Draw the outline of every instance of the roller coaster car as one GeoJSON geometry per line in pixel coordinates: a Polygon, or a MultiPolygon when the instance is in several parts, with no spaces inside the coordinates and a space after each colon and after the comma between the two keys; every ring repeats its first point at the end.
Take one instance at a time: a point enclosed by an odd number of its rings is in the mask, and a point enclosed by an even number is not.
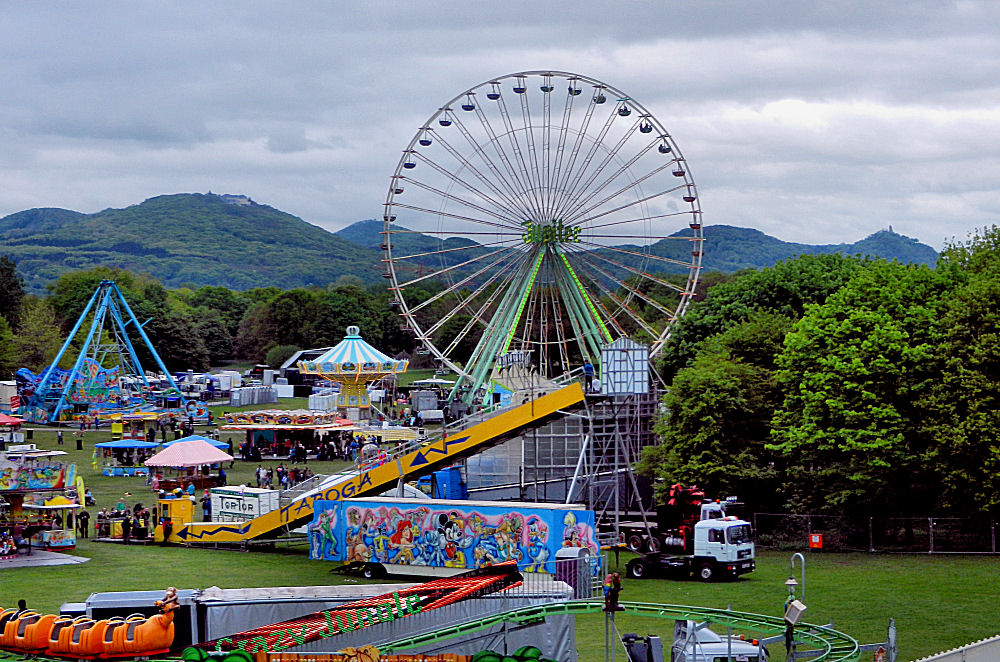
{"type": "MultiPolygon", "coordinates": [[[[7,609],[0,612],[0,648],[7,647],[12,644],[7,644],[7,628],[13,619],[14,620],[15,609],[7,609]]],[[[13,634],[13,629],[11,631],[13,634]]]]}
{"type": "Polygon", "coordinates": [[[137,648],[136,633],[136,628],[147,621],[146,616],[139,614],[132,614],[127,617],[124,622],[118,623],[107,631],[104,638],[104,648],[100,656],[101,658],[111,657],[132,656],[137,648]]]}
{"type": "Polygon", "coordinates": [[[71,647],[72,656],[79,658],[94,658],[100,655],[104,649],[104,641],[109,628],[113,628],[116,623],[123,624],[125,619],[119,616],[97,621],[93,626],[82,630],[78,642],[75,636],[71,647]]]}
{"type": "Polygon", "coordinates": [[[168,652],[173,642],[174,634],[173,611],[169,611],[147,618],[140,615],[129,616],[121,626],[113,629],[110,646],[106,644],[101,655],[102,658],[144,656],[160,654],[168,652]]]}
{"type": "Polygon", "coordinates": [[[44,615],[33,613],[29,615],[22,615],[17,621],[17,627],[14,636],[13,647],[26,652],[32,652],[43,651],[48,645],[50,633],[54,623],[60,616],[52,614],[44,615]]]}
{"type": "Polygon", "coordinates": [[[50,632],[46,654],[61,656],[75,656],[73,649],[74,642],[78,644],[85,629],[92,628],[96,622],[84,615],[75,618],[61,617],[56,619],[50,632]]]}

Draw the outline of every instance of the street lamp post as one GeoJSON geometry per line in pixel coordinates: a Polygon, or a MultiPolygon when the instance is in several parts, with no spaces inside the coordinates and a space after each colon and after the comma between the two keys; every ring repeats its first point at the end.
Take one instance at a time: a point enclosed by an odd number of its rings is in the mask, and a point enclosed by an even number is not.
{"type": "Polygon", "coordinates": [[[791,557],[790,561],[791,569],[791,575],[794,575],[795,563],[796,558],[800,559],[801,567],[801,587],[802,585],[801,599],[804,603],[806,596],[805,567],[806,563],[805,558],[801,553],[794,553],[791,557]]]}
{"type": "Polygon", "coordinates": [[[788,591],[788,596],[785,602],[784,608],[785,624],[786,624],[785,633],[786,660],[794,659],[793,647],[794,643],[794,622],[789,616],[789,609],[795,600],[795,589],[799,585],[792,574],[784,583],[788,591]]]}

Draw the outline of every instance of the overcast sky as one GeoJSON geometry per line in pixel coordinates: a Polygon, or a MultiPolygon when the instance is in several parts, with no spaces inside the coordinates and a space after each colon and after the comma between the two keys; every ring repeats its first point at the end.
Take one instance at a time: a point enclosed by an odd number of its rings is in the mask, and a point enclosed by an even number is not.
{"type": "Polygon", "coordinates": [[[754,227],[784,240],[817,243],[852,242],[886,226],[936,247],[998,221],[1000,206],[1000,2],[906,0],[797,2],[721,0],[597,1],[492,0],[488,2],[138,2],[3,2],[0,6],[0,216],[34,207],[60,207],[86,212],[134,204],[154,195],[181,192],[242,193],[333,231],[362,218],[380,217],[387,187],[400,153],[426,118],[451,97],[490,78],[521,70],[554,69],[590,75],[621,89],[649,109],[674,136],[699,187],[705,223],[754,227]]]}

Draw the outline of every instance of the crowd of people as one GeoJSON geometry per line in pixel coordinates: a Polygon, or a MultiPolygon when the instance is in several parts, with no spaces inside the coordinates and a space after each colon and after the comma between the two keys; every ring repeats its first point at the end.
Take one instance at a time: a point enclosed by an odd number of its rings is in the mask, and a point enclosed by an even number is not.
{"type": "Polygon", "coordinates": [[[258,465],[255,471],[256,484],[257,488],[279,489],[286,490],[313,477],[315,474],[307,468],[300,468],[296,467],[286,468],[283,464],[279,464],[277,468],[258,465]]]}

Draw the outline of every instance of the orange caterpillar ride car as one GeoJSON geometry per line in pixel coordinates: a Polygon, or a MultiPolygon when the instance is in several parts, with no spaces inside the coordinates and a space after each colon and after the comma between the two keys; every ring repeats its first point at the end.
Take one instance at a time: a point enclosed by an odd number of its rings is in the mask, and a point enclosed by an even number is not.
{"type": "Polygon", "coordinates": [[[0,648],[28,653],[44,652],[51,655],[82,659],[149,656],[168,652],[174,640],[174,611],[179,607],[175,588],[169,587],[163,600],[155,602],[162,612],[149,618],[136,614],[123,618],[117,617],[96,621],[85,616],[73,618],[55,615],[42,615],[32,611],[25,611],[15,617],[17,610],[9,609],[0,611],[0,648]]]}

